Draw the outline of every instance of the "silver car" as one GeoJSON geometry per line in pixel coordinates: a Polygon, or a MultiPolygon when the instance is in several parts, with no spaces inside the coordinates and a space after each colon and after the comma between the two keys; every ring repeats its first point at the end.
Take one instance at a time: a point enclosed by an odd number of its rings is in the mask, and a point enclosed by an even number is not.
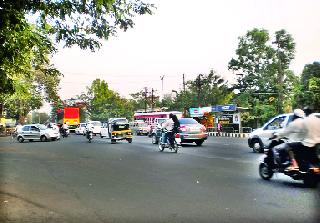
{"type": "Polygon", "coordinates": [[[48,128],[44,125],[38,124],[27,124],[29,125],[25,125],[20,128],[17,133],[17,139],[20,143],[24,142],[24,140],[34,141],[35,140],[46,141],[51,140],[55,140],[60,139],[60,134],[59,132],[52,129],[53,128],[48,128]]]}
{"type": "Polygon", "coordinates": [[[180,120],[179,118],[180,126],[180,132],[181,144],[186,143],[192,143],[194,142],[198,145],[196,146],[201,146],[203,143],[208,137],[208,133],[206,131],[206,127],[199,123],[194,119],[192,118],[181,118],[180,120]]]}

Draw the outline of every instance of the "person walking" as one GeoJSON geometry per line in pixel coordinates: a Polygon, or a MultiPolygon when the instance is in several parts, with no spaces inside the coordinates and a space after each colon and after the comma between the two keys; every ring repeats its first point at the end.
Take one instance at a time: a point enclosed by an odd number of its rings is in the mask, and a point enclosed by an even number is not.
{"type": "Polygon", "coordinates": [[[217,130],[218,134],[216,135],[221,136],[221,124],[219,121],[217,125],[217,130]]]}

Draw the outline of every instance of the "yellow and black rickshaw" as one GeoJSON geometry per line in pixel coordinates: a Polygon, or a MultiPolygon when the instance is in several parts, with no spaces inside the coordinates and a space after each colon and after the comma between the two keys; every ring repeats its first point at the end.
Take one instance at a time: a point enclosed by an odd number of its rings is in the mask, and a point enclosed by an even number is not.
{"type": "Polygon", "coordinates": [[[104,137],[108,137],[111,139],[111,143],[116,143],[116,141],[121,140],[126,140],[130,143],[132,143],[132,132],[129,126],[129,123],[127,119],[125,118],[110,118],[107,123],[105,123],[101,129],[101,136],[104,137]]]}

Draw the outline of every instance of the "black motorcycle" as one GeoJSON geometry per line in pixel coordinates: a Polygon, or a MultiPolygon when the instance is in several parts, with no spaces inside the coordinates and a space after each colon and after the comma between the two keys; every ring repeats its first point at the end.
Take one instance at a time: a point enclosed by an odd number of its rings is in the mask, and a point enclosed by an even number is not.
{"type": "Polygon", "coordinates": [[[91,130],[87,130],[86,135],[87,138],[89,142],[90,144],[93,138],[93,131],[91,130]]]}
{"type": "Polygon", "coordinates": [[[60,133],[64,139],[65,138],[68,137],[69,133],[69,130],[68,129],[60,128],[60,133]]]}
{"type": "Polygon", "coordinates": [[[259,165],[259,174],[263,180],[267,180],[271,179],[274,173],[282,173],[290,177],[295,180],[303,180],[305,186],[310,187],[316,187],[320,179],[320,169],[319,144],[315,148],[309,149],[303,149],[298,153],[295,152],[295,157],[299,165],[299,169],[289,169],[290,164],[290,160],[288,152],[286,148],[285,142],[282,140],[270,139],[272,140],[267,151],[265,157],[261,161],[259,165]]]}

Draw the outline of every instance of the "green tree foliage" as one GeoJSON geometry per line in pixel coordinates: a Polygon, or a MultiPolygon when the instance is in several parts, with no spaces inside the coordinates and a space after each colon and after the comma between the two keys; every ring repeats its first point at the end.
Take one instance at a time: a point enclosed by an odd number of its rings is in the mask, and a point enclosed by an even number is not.
{"type": "Polygon", "coordinates": [[[294,97],[295,107],[297,107],[301,108],[307,106],[309,106],[313,108],[318,111],[320,111],[320,62],[315,62],[312,64],[306,64],[302,73],[300,83],[298,87],[296,89],[294,97]]]}
{"type": "Polygon", "coordinates": [[[46,71],[42,65],[49,65],[48,56],[56,51],[51,40],[53,39],[57,42],[63,42],[64,46],[69,47],[73,45],[77,45],[82,49],[90,49],[93,51],[101,46],[100,39],[107,39],[111,36],[116,34],[116,29],[126,30],[134,25],[132,18],[136,15],[151,14],[151,9],[153,5],[144,3],[139,0],[70,0],[51,1],[24,0],[8,1],[0,0],[0,94],[11,94],[16,91],[14,82],[28,78],[33,75],[33,69],[41,70],[45,75],[58,73],[52,66],[46,66],[46,71]],[[32,26],[30,21],[35,21],[32,26]]]}
{"type": "Polygon", "coordinates": [[[125,99],[120,97],[119,94],[109,88],[108,84],[103,80],[97,79],[92,82],[91,86],[87,89],[87,93],[82,95],[81,97],[85,102],[87,106],[87,109],[91,119],[94,120],[106,121],[110,118],[119,117],[125,117],[132,120],[133,114],[133,106],[129,102],[129,101],[125,99]]]}
{"type": "Polygon", "coordinates": [[[236,51],[236,58],[232,58],[229,64],[228,68],[237,73],[237,84],[233,87],[239,90],[241,94],[234,97],[240,106],[248,107],[251,111],[247,121],[251,120],[264,121],[277,113],[282,112],[291,101],[290,96],[296,82],[296,78],[292,71],[288,70],[290,62],[294,58],[295,44],[292,37],[284,30],[277,31],[273,39],[270,36],[267,30],[261,29],[254,29],[247,32],[245,36],[239,37],[238,49],[236,51]]]}
{"type": "MultiPolygon", "coordinates": [[[[124,30],[133,27],[134,23],[132,19],[135,15],[152,14],[151,9],[153,5],[144,3],[139,0],[71,0],[49,1],[27,0],[18,0],[16,1],[0,1],[0,14],[5,14],[11,16],[10,20],[16,20],[15,15],[17,12],[20,16],[24,16],[29,13],[38,16],[37,23],[39,27],[48,30],[48,35],[55,35],[56,42],[64,41],[66,46],[78,45],[81,49],[89,49],[93,50],[100,47],[99,39],[108,39],[110,35],[115,35],[117,29],[119,28],[124,30]]],[[[2,15],[2,19],[6,20],[7,18],[2,15]]]]}

